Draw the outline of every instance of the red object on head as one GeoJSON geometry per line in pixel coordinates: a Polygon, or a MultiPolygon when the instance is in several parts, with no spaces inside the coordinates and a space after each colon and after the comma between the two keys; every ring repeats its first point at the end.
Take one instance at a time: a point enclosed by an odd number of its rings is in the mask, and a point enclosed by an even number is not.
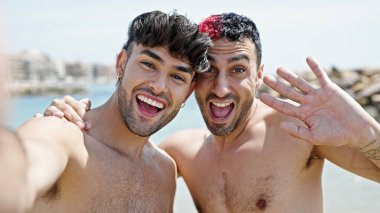
{"type": "Polygon", "coordinates": [[[221,27],[222,29],[221,22],[221,17],[216,15],[214,15],[207,18],[199,24],[199,31],[205,33],[207,33],[212,40],[216,40],[220,38],[221,36],[221,27]]]}

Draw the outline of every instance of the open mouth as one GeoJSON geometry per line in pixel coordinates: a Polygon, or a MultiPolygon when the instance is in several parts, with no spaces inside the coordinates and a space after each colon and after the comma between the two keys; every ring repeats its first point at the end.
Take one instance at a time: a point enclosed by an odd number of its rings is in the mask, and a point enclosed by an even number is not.
{"type": "Polygon", "coordinates": [[[231,113],[234,107],[234,103],[232,102],[210,102],[210,107],[211,113],[214,118],[218,120],[223,120],[227,118],[231,113]]]}
{"type": "Polygon", "coordinates": [[[137,95],[136,99],[140,109],[143,113],[149,116],[153,116],[157,115],[160,111],[164,109],[165,105],[164,103],[156,100],[154,100],[146,96],[139,94],[141,95],[137,95]]]}

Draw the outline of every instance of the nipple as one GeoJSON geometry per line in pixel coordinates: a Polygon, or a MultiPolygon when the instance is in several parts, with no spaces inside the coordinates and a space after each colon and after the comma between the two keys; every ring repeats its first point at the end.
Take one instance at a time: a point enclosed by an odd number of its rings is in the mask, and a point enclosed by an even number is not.
{"type": "Polygon", "coordinates": [[[267,201],[265,199],[261,198],[259,198],[256,203],[256,207],[261,210],[264,210],[265,209],[267,205],[267,201]]]}

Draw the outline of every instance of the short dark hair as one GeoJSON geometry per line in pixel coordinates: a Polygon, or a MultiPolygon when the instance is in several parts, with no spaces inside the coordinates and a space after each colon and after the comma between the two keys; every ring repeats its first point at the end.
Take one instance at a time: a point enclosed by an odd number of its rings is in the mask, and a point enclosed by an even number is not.
{"type": "Polygon", "coordinates": [[[250,39],[254,43],[256,48],[257,62],[258,68],[261,63],[262,55],[262,48],[259,33],[255,24],[251,19],[247,17],[242,15],[238,15],[234,13],[221,13],[223,14],[213,15],[207,18],[199,24],[200,31],[206,33],[210,36],[212,40],[216,40],[221,38],[225,38],[231,42],[236,41],[240,41],[246,38],[250,39]]]}
{"type": "Polygon", "coordinates": [[[180,59],[187,59],[189,62],[193,70],[202,72],[209,68],[209,63],[207,57],[207,50],[212,44],[211,40],[205,33],[200,33],[196,24],[192,22],[184,16],[180,15],[175,12],[171,14],[167,14],[160,11],[154,11],[150,12],[144,13],[136,17],[130,24],[128,34],[128,39],[123,47],[127,52],[132,50],[133,44],[141,44],[145,46],[152,47],[160,46],[164,47],[168,47],[170,54],[174,57],[180,59]]]}

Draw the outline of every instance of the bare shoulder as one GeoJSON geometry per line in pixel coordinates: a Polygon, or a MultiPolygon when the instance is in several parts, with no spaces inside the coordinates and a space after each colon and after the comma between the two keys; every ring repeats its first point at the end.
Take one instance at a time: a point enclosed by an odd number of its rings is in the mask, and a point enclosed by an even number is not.
{"type": "MultiPolygon", "coordinates": [[[[53,134],[64,134],[69,133],[78,134],[82,134],[80,129],[70,122],[61,119],[53,116],[49,116],[47,117],[33,118],[28,120],[19,127],[17,131],[20,135],[24,137],[27,136],[33,136],[33,135],[41,137],[45,136],[49,136],[53,134]],[[41,132],[45,133],[41,135],[40,134],[41,132]]],[[[65,136],[70,137],[70,134],[65,136]]]]}
{"type": "Polygon", "coordinates": [[[205,138],[211,133],[205,128],[200,128],[202,129],[188,129],[177,132],[172,134],[167,137],[160,143],[159,147],[161,148],[167,152],[172,156],[171,152],[174,151],[178,151],[186,149],[188,149],[191,147],[200,145],[204,142],[205,138]]]}
{"type": "Polygon", "coordinates": [[[151,144],[154,157],[154,161],[159,165],[161,171],[164,171],[165,174],[171,174],[171,176],[173,179],[174,181],[177,177],[177,166],[175,160],[163,150],[155,145],[156,144],[151,144]]]}
{"type": "Polygon", "coordinates": [[[171,156],[164,150],[158,147],[154,144],[151,144],[156,156],[157,156],[158,160],[162,162],[166,165],[168,166],[172,166],[174,165],[175,167],[175,162],[171,156]]]}
{"type": "Polygon", "coordinates": [[[30,141],[37,142],[40,144],[46,143],[46,144],[58,146],[70,152],[76,153],[79,147],[84,147],[84,140],[83,133],[78,127],[71,123],[53,116],[48,116],[50,117],[33,118],[27,121],[18,128],[17,132],[21,139],[26,142],[30,141]]]}

